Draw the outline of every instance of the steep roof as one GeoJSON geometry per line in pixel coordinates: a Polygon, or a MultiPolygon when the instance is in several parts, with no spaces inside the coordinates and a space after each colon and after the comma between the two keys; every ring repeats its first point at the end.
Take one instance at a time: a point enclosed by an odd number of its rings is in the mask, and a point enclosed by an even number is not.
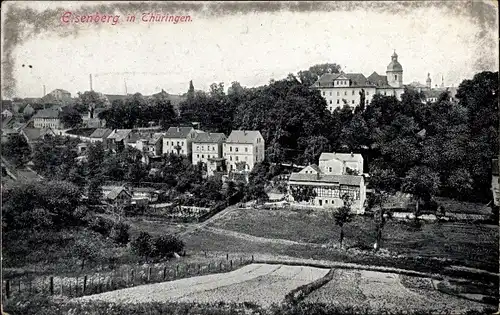
{"type": "Polygon", "coordinates": [[[186,139],[189,134],[189,133],[193,131],[195,129],[192,127],[170,127],[167,131],[164,136],[164,138],[177,138],[186,139]]]}
{"type": "Polygon", "coordinates": [[[326,73],[321,76],[311,87],[334,87],[334,80],[343,76],[351,81],[350,87],[371,87],[376,85],[368,79],[361,73],[338,73],[336,74],[332,73],[326,73]]]}
{"type": "Polygon", "coordinates": [[[113,188],[106,196],[107,199],[113,200],[117,198],[122,192],[125,192],[130,198],[131,196],[131,194],[123,187],[115,187],[117,188],[113,188]]]}
{"type": "Polygon", "coordinates": [[[228,143],[246,143],[251,144],[255,143],[257,138],[262,138],[260,131],[252,130],[233,130],[229,136],[226,141],[228,143]]]}
{"type": "Polygon", "coordinates": [[[201,133],[197,133],[193,142],[200,143],[217,143],[225,140],[226,136],[222,133],[217,133],[203,132],[201,133]]]}
{"type": "Polygon", "coordinates": [[[314,174],[308,174],[292,173],[289,179],[290,182],[311,182],[336,183],[341,185],[358,186],[362,183],[363,176],[347,175],[336,175],[314,174]]]}
{"type": "Polygon", "coordinates": [[[376,72],[374,72],[366,79],[370,82],[374,84],[378,87],[389,87],[387,76],[380,75],[376,72]]]}
{"type": "Polygon", "coordinates": [[[49,108],[50,109],[45,109],[37,111],[33,117],[34,118],[58,118],[60,113],[57,109],[49,108]]]}
{"type": "Polygon", "coordinates": [[[355,153],[336,153],[334,152],[332,153],[322,152],[319,159],[321,161],[326,161],[330,160],[335,159],[342,161],[351,162],[363,162],[363,158],[361,154],[355,153]]]}
{"type": "Polygon", "coordinates": [[[363,74],[359,73],[345,73],[347,74],[343,74],[351,81],[351,87],[357,87],[374,86],[374,84],[369,82],[365,76],[363,74]]]}
{"type": "Polygon", "coordinates": [[[111,132],[107,138],[109,139],[113,139],[116,141],[121,141],[127,137],[132,131],[132,129],[117,129],[111,132]]]}
{"type": "Polygon", "coordinates": [[[88,137],[93,138],[107,138],[112,132],[112,130],[107,128],[98,128],[88,137]]]}

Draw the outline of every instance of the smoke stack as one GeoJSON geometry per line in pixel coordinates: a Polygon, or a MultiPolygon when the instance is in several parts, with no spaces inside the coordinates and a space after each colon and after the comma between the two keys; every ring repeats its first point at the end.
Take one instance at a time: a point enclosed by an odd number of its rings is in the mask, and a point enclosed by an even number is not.
{"type": "Polygon", "coordinates": [[[92,74],[89,75],[90,87],[90,91],[93,91],[92,82],[92,74]]]}

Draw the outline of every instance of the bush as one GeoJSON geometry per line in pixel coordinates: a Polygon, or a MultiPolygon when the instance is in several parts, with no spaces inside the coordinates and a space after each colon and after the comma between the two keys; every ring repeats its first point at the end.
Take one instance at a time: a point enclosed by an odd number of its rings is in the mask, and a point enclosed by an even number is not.
{"type": "Polygon", "coordinates": [[[96,216],[90,221],[89,226],[90,229],[101,234],[106,237],[108,237],[109,236],[114,224],[111,220],[98,216],[96,216]]]}
{"type": "Polygon", "coordinates": [[[113,226],[113,227],[111,231],[110,236],[115,242],[119,244],[124,245],[128,244],[130,239],[129,232],[130,227],[128,224],[124,223],[118,223],[113,226]]]}
{"type": "Polygon", "coordinates": [[[184,248],[184,244],[181,240],[176,237],[172,235],[166,235],[157,238],[154,243],[155,249],[155,256],[162,257],[172,257],[174,253],[181,253],[184,248]]]}
{"type": "Polygon", "coordinates": [[[137,255],[142,256],[147,260],[154,255],[155,249],[154,245],[153,240],[150,234],[146,232],[141,232],[137,238],[131,242],[131,247],[132,249],[137,255]]]}

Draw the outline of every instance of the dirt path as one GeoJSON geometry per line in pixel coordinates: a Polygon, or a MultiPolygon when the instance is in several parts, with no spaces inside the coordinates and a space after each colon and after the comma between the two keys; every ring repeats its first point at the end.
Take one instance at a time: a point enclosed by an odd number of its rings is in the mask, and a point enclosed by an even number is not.
{"type": "Polygon", "coordinates": [[[238,208],[237,204],[232,206],[228,207],[223,210],[212,217],[203,222],[195,224],[190,225],[185,231],[179,233],[178,236],[181,237],[185,236],[197,230],[204,228],[209,224],[216,220],[220,219],[232,212],[238,209],[238,208]]]}

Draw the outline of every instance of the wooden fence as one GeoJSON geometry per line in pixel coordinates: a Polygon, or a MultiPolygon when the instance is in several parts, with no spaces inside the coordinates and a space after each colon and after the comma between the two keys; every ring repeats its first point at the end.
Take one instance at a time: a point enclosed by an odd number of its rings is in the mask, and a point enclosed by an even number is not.
{"type": "Polygon", "coordinates": [[[77,297],[95,294],[147,284],[171,281],[184,278],[231,271],[254,262],[254,256],[244,258],[240,256],[235,258],[227,254],[224,258],[216,261],[202,263],[182,264],[160,266],[157,264],[153,266],[147,265],[133,267],[126,270],[107,273],[79,276],[81,277],[69,277],[53,276],[35,279],[4,280],[2,284],[2,301],[21,295],[28,296],[34,294],[40,294],[54,296],[56,295],[70,297],[77,297]]]}

